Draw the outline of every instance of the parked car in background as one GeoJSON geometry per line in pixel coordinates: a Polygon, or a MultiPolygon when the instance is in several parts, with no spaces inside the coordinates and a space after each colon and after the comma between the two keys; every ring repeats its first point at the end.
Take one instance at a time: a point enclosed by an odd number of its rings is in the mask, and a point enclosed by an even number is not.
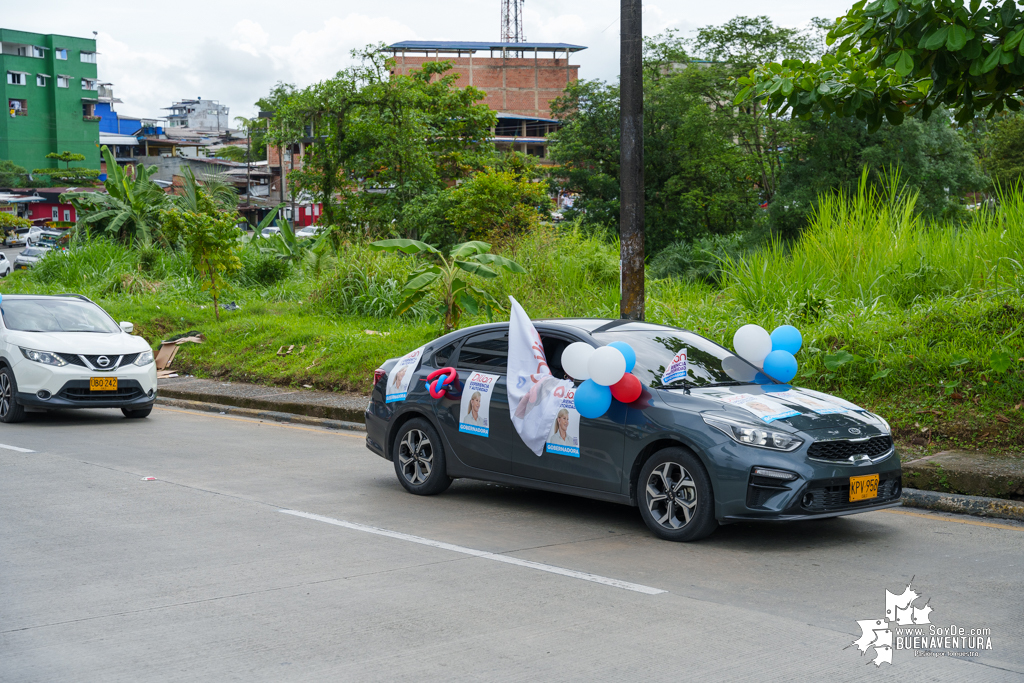
{"type": "Polygon", "coordinates": [[[66,241],[68,235],[67,231],[51,229],[42,229],[36,235],[34,241],[30,242],[28,246],[36,246],[52,248],[56,248],[66,241]]]}
{"type": "Polygon", "coordinates": [[[322,229],[320,226],[307,226],[298,231],[295,236],[299,239],[311,238],[317,236],[322,229]]]}
{"type": "Polygon", "coordinates": [[[19,270],[25,270],[37,264],[51,249],[47,247],[39,246],[35,247],[28,247],[16,256],[12,269],[19,270]]]}
{"type": "Polygon", "coordinates": [[[280,234],[282,230],[278,227],[270,226],[272,227],[265,227],[261,232],[261,237],[267,238],[271,236],[280,234]]]}
{"type": "Polygon", "coordinates": [[[13,269],[11,262],[7,259],[6,255],[0,252],[0,278],[5,277],[11,273],[13,269]]]}
{"type": "Polygon", "coordinates": [[[39,235],[43,230],[43,228],[36,226],[25,228],[18,228],[13,231],[8,233],[4,240],[6,246],[16,246],[21,245],[30,246],[34,245],[39,235]]]}

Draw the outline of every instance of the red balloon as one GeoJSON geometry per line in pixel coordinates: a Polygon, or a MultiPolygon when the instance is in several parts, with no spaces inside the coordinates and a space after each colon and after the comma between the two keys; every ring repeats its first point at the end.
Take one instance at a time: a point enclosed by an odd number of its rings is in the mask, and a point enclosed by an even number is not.
{"type": "Polygon", "coordinates": [[[639,379],[630,373],[625,373],[621,379],[610,387],[612,395],[616,400],[627,404],[636,401],[640,396],[642,392],[642,385],[639,379]]]}

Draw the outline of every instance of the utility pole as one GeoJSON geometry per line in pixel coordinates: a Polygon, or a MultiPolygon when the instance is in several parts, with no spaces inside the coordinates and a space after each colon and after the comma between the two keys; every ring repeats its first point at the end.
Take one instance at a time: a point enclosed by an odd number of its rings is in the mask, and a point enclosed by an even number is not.
{"type": "Polygon", "coordinates": [[[644,152],[642,46],[642,0],[621,0],[620,42],[620,228],[621,284],[620,315],[622,319],[643,320],[645,315],[644,250],[644,152]]]}

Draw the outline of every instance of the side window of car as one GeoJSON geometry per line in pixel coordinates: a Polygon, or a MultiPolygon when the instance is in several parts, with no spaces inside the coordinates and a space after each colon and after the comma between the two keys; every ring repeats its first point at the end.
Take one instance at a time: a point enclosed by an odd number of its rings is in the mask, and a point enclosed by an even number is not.
{"type": "Polygon", "coordinates": [[[508,336],[506,330],[501,330],[471,337],[463,345],[459,353],[458,363],[459,367],[493,373],[506,374],[508,350],[508,336]]]}
{"type": "Polygon", "coordinates": [[[457,346],[457,343],[452,343],[436,351],[433,356],[431,364],[437,368],[447,367],[451,358],[457,346]]]}

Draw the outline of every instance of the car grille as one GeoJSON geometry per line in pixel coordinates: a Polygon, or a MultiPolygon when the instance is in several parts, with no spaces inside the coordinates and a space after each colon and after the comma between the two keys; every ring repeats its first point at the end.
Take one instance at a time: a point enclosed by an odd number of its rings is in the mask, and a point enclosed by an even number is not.
{"type": "Polygon", "coordinates": [[[108,371],[129,365],[135,362],[139,355],[139,353],[127,354],[122,357],[120,363],[116,364],[118,358],[118,354],[107,354],[106,356],[110,362],[106,367],[100,367],[97,361],[100,355],[85,355],[84,357],[88,362],[88,366],[81,356],[76,354],[60,353],[58,355],[70,364],[82,367],[89,367],[90,364],[93,369],[101,371],[108,371]]]}
{"type": "Polygon", "coordinates": [[[900,473],[881,474],[877,497],[866,500],[850,502],[849,497],[849,478],[812,481],[802,496],[801,505],[802,509],[810,513],[820,513],[854,509],[861,507],[869,507],[898,499],[902,493],[900,473]]]}
{"type": "Polygon", "coordinates": [[[832,462],[845,461],[851,461],[855,455],[866,455],[872,459],[878,458],[888,452],[893,446],[893,441],[890,435],[872,437],[865,441],[840,440],[816,441],[808,448],[808,458],[832,462]]]}
{"type": "Polygon", "coordinates": [[[86,367],[85,363],[79,356],[75,354],[60,353],[56,354],[68,363],[82,367],[86,367]]]}
{"type": "Polygon", "coordinates": [[[119,380],[117,391],[90,391],[88,380],[71,380],[65,384],[57,396],[66,400],[85,404],[89,403],[115,401],[131,401],[142,397],[144,393],[140,384],[134,380],[119,380]]]}

